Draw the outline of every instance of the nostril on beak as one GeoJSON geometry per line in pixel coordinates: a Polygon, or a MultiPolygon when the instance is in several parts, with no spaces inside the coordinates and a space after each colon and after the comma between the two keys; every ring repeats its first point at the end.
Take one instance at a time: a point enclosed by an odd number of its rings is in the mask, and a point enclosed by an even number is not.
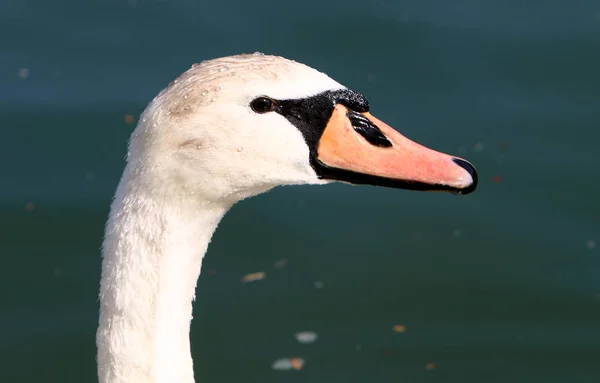
{"type": "Polygon", "coordinates": [[[474,166],[470,163],[464,160],[456,158],[451,159],[458,165],[467,171],[471,175],[472,179],[472,184],[463,189],[457,192],[460,194],[467,194],[472,193],[476,189],[478,181],[478,177],[477,172],[474,166]]]}

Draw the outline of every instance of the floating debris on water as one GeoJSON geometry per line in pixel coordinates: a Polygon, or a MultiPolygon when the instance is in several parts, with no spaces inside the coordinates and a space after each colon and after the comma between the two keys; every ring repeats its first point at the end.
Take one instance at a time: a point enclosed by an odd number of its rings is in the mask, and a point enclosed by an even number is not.
{"type": "Polygon", "coordinates": [[[484,144],[481,142],[479,142],[474,145],[474,151],[477,152],[482,152],[484,149],[484,144]]]}
{"type": "Polygon", "coordinates": [[[24,79],[29,77],[29,69],[27,68],[20,68],[18,72],[19,77],[23,78],[24,79]]]}
{"type": "Polygon", "coordinates": [[[264,279],[266,277],[266,273],[264,272],[258,272],[254,273],[248,274],[242,277],[241,280],[242,282],[247,283],[256,281],[264,279]]]}
{"type": "Polygon", "coordinates": [[[356,344],[355,348],[357,352],[358,351],[361,351],[362,349],[362,344],[356,344]]]}
{"type": "Polygon", "coordinates": [[[457,237],[457,238],[461,236],[461,230],[457,228],[455,228],[452,232],[453,237],[457,237]]]}
{"type": "Polygon", "coordinates": [[[133,124],[135,121],[135,117],[131,114],[126,114],[124,117],[124,122],[127,124],[133,124]]]}
{"type": "Polygon", "coordinates": [[[274,263],[273,268],[278,269],[282,269],[287,265],[288,261],[288,260],[284,258],[279,260],[274,263]]]}
{"type": "Polygon", "coordinates": [[[217,269],[213,268],[206,271],[208,272],[206,273],[208,276],[212,276],[216,275],[216,270],[217,269]]]}
{"type": "Polygon", "coordinates": [[[293,370],[298,370],[302,369],[305,363],[304,359],[297,357],[293,358],[282,358],[275,361],[272,365],[272,369],[275,370],[285,371],[295,369],[293,370]]]}
{"type": "Polygon", "coordinates": [[[392,327],[392,330],[397,333],[402,333],[406,332],[407,329],[405,325],[397,324],[392,327]]]}
{"type": "Polygon", "coordinates": [[[594,249],[596,246],[596,244],[594,240],[588,240],[586,243],[586,247],[590,250],[594,249]]]}
{"type": "Polygon", "coordinates": [[[35,205],[32,203],[30,202],[25,205],[25,209],[27,212],[31,212],[35,209],[35,205]]]}
{"type": "Polygon", "coordinates": [[[492,176],[491,180],[494,184],[498,184],[501,183],[502,179],[502,176],[498,175],[494,175],[496,176],[492,176]]]}
{"type": "Polygon", "coordinates": [[[307,344],[312,343],[316,341],[319,335],[315,332],[309,331],[302,331],[304,332],[299,332],[294,335],[299,343],[307,344]]]}
{"type": "Polygon", "coordinates": [[[324,283],[320,281],[315,281],[314,284],[315,288],[320,289],[324,288],[324,283]]]}
{"type": "Polygon", "coordinates": [[[53,276],[56,277],[60,277],[61,273],[61,269],[59,267],[55,267],[53,270],[53,276]]]}
{"type": "Polygon", "coordinates": [[[433,362],[429,362],[431,363],[427,363],[425,367],[428,370],[432,370],[436,368],[437,364],[433,362]]]}

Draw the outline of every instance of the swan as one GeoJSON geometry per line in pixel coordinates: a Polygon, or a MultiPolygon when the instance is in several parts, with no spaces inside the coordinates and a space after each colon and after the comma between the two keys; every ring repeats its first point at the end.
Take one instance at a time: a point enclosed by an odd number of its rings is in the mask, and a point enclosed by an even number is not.
{"type": "Polygon", "coordinates": [[[433,190],[467,194],[475,190],[477,183],[476,169],[465,160],[431,150],[410,140],[371,114],[369,104],[365,96],[342,85],[325,74],[298,62],[280,57],[255,53],[212,59],[194,65],[173,81],[148,104],[129,140],[126,165],[112,201],[102,247],[99,322],[96,336],[99,383],[194,383],[194,376],[189,335],[195,289],[203,257],[219,221],[236,202],[260,194],[279,185],[322,184],[337,181],[353,184],[366,184],[413,190],[433,190]]]}

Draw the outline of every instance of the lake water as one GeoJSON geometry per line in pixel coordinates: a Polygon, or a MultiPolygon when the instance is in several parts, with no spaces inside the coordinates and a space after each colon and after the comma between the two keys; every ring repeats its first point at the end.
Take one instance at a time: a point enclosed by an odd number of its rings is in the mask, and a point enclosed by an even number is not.
{"type": "Polygon", "coordinates": [[[343,185],[280,188],[235,206],[220,225],[211,244],[198,285],[191,339],[197,382],[524,382],[599,382],[600,373],[600,4],[595,1],[390,1],[221,2],[120,0],[92,1],[4,0],[0,5],[0,224],[0,361],[0,382],[96,382],[95,345],[101,241],[109,204],[123,169],[127,140],[141,111],[152,97],[195,61],[237,53],[260,51],[295,59],[325,72],[369,97],[373,112],[416,142],[472,160],[480,172],[480,188],[467,197],[343,185]],[[294,356],[305,360],[302,370],[273,371],[273,361],[294,356]],[[300,344],[293,335],[302,330],[319,334],[314,344],[300,344]],[[266,279],[242,284],[243,275],[263,271],[266,279]]]}

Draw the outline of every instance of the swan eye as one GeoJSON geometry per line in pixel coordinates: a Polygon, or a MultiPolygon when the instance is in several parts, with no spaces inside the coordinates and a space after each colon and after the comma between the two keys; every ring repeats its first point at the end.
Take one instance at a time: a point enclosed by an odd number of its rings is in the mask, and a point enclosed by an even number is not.
{"type": "Polygon", "coordinates": [[[264,97],[259,97],[250,102],[250,106],[254,112],[262,114],[265,113],[272,111],[275,107],[275,102],[272,100],[268,98],[264,97]]]}

